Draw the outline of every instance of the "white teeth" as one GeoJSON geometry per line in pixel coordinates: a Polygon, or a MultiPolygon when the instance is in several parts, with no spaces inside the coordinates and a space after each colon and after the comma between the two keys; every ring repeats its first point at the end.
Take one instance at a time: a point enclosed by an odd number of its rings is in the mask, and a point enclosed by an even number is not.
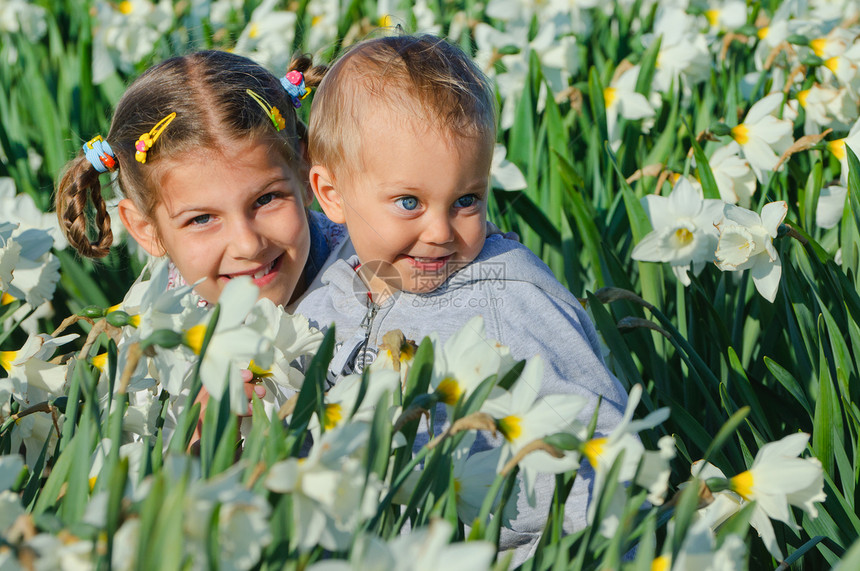
{"type": "Polygon", "coordinates": [[[253,279],[259,279],[266,275],[268,273],[268,269],[266,269],[258,272],[253,275],[253,279]]]}

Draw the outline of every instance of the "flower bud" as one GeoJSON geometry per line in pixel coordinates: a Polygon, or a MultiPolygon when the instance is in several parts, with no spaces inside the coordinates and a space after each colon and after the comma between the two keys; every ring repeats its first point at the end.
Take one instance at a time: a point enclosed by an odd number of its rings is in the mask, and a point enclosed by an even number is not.
{"type": "Polygon", "coordinates": [[[116,310],[109,313],[105,316],[106,321],[111,325],[117,327],[121,327],[129,325],[130,319],[130,315],[124,311],[120,310],[116,310]]]}
{"type": "Polygon", "coordinates": [[[78,312],[79,316],[90,318],[100,318],[105,316],[105,310],[95,305],[89,305],[84,308],[78,312]]]}
{"type": "Polygon", "coordinates": [[[166,329],[161,329],[153,332],[147,339],[142,342],[144,346],[156,345],[164,348],[171,349],[176,347],[182,343],[182,335],[172,330],[166,329]]]}
{"type": "Polygon", "coordinates": [[[709,129],[712,134],[719,136],[725,136],[731,134],[731,128],[723,122],[713,123],[709,129]]]}

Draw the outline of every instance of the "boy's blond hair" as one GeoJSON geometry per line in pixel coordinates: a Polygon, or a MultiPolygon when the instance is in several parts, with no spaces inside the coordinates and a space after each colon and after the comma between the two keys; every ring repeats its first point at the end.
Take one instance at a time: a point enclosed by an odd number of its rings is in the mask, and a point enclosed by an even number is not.
{"type": "Polygon", "coordinates": [[[490,142],[495,140],[496,129],[494,92],[488,79],[471,59],[459,48],[440,38],[428,35],[404,35],[376,38],[358,43],[341,56],[328,71],[314,96],[309,126],[309,152],[311,164],[323,165],[335,174],[340,167],[357,168],[360,162],[362,120],[381,105],[403,116],[417,119],[447,135],[487,138],[490,142]]]}

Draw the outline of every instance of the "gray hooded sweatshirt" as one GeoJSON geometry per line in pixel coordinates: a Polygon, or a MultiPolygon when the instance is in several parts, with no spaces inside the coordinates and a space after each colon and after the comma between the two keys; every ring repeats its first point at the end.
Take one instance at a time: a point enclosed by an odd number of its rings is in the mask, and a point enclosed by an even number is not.
{"type": "MultiPolygon", "coordinates": [[[[336,247],[304,296],[291,307],[290,311],[306,316],[312,325],[324,330],[332,324],[336,325],[336,349],[329,373],[330,382],[362,369],[373,361],[385,333],[398,329],[408,338],[419,342],[431,332],[436,332],[442,344],[476,315],[483,316],[487,337],[509,347],[513,357],[518,360],[541,355],[544,363],[544,377],[538,395],[565,393],[583,396],[587,403],[577,419],[587,427],[602,395],[596,430],[596,435],[607,435],[621,421],[628,395],[603,362],[596,330],[581,304],[554,276],[549,268],[527,248],[518,242],[495,234],[487,237],[482,251],[473,262],[452,274],[443,285],[428,293],[397,292],[378,305],[371,302],[366,289],[354,269],[359,263],[350,239],[336,247]]],[[[536,506],[529,506],[522,487],[517,503],[519,514],[508,529],[503,527],[500,550],[516,548],[513,564],[519,564],[532,554],[546,521],[554,487],[554,476],[541,475],[536,484],[536,506]]],[[[593,472],[584,458],[579,473],[566,505],[564,530],[569,533],[584,528],[593,472]]],[[[482,433],[473,447],[472,453],[500,444],[500,437],[482,433]]],[[[437,407],[435,425],[439,433],[445,426],[445,406],[437,407]]],[[[427,425],[423,423],[416,441],[416,449],[428,441],[427,425]]]]}

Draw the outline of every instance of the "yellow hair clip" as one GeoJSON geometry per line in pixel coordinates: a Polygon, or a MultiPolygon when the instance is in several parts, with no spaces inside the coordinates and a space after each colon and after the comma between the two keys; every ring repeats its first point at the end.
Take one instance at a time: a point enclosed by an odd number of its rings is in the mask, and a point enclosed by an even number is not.
{"type": "Polygon", "coordinates": [[[135,144],[136,153],[134,158],[141,163],[146,163],[146,154],[164,130],[176,116],[176,112],[172,112],[160,121],[147,133],[141,135],[135,144]]]}
{"type": "Polygon", "coordinates": [[[266,113],[272,121],[275,128],[279,131],[285,128],[285,121],[277,107],[269,105],[265,99],[254,91],[250,89],[246,89],[246,91],[260,106],[266,113]]]}

